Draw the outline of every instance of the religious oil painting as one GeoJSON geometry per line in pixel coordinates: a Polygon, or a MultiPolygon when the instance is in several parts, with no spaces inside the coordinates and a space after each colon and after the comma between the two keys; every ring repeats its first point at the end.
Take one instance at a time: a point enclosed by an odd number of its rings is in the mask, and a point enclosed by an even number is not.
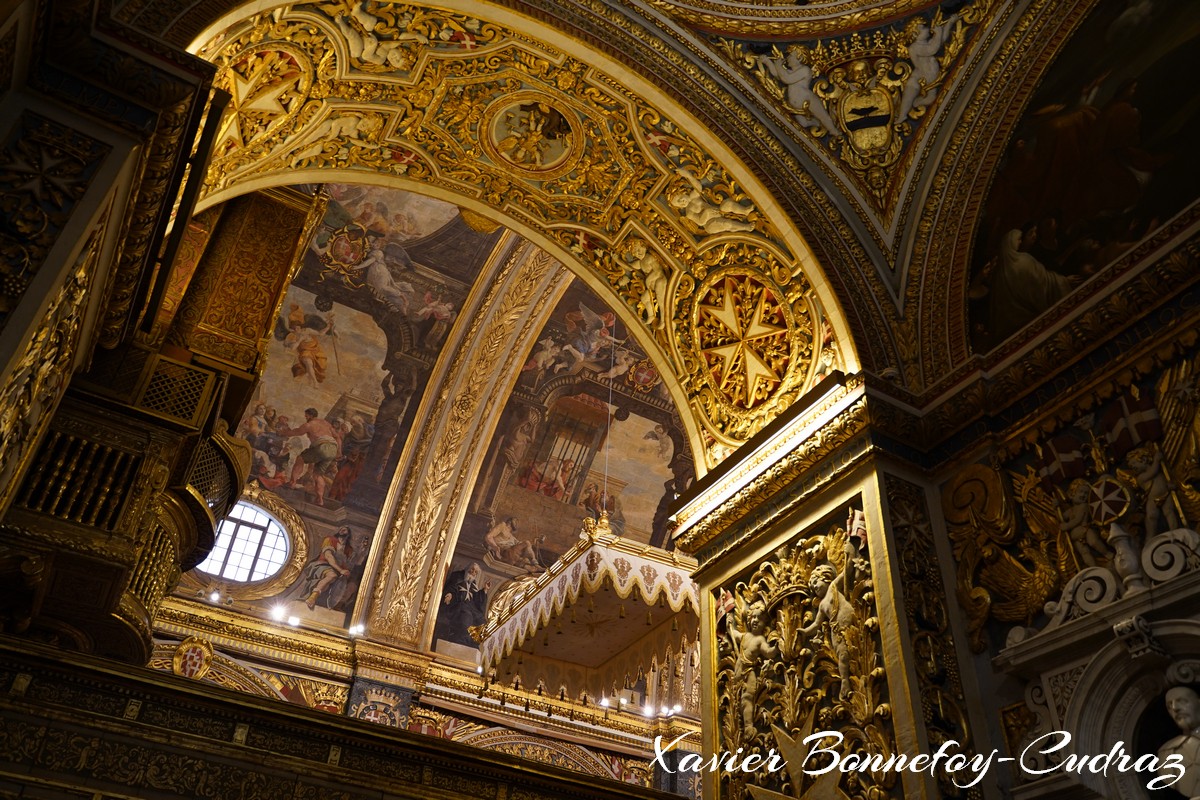
{"type": "Polygon", "coordinates": [[[1106,268],[1194,203],[1200,163],[1194,136],[1200,108],[1178,89],[1200,70],[1200,3],[1142,2],[1138,3],[1100,3],[1053,64],[1018,122],[992,184],[975,242],[969,298],[973,342],[977,350],[990,350],[1085,284],[1095,288],[1106,268]]]}
{"type": "Polygon", "coordinates": [[[576,279],[557,304],[528,355],[506,405],[476,483],[447,576],[434,634],[435,651],[473,661],[477,648],[468,628],[484,623],[487,599],[507,582],[543,572],[578,541],[583,520],[606,513],[613,532],[630,540],[667,548],[666,507],[688,484],[695,470],[678,415],[659,374],[627,326],[593,292],[576,279]]]}
{"type": "Polygon", "coordinates": [[[327,212],[284,300],[269,347],[266,370],[237,433],[253,446],[252,481],[298,514],[307,533],[307,561],[294,582],[259,602],[275,607],[282,603],[288,615],[324,625],[343,626],[354,605],[383,504],[412,423],[421,392],[476,276],[498,245],[501,233],[481,233],[468,226],[455,206],[410,193],[375,188],[336,185],[324,187],[330,196],[327,212]]]}

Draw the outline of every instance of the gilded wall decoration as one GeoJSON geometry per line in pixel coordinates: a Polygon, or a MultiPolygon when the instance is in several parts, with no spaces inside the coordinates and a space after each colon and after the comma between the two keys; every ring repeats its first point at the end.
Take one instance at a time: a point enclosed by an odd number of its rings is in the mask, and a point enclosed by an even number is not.
{"type": "Polygon", "coordinates": [[[3,330],[89,186],[96,171],[111,150],[110,146],[37,114],[26,111],[13,121],[0,148],[0,330],[3,330]]]}
{"type": "Polygon", "coordinates": [[[899,207],[896,200],[923,119],[932,114],[939,94],[972,44],[990,11],[991,0],[980,0],[969,4],[949,3],[884,27],[856,31],[839,37],[812,41],[752,41],[715,37],[716,49],[752,76],[797,127],[795,133],[833,153],[857,181],[879,214],[888,217],[899,207]]]}
{"type": "MultiPolygon", "coordinates": [[[[884,474],[890,524],[899,547],[900,582],[914,660],[927,739],[933,746],[948,741],[958,741],[961,750],[971,756],[974,743],[968,718],[959,662],[955,648],[949,608],[924,492],[921,487],[890,474],[884,474]]],[[[979,797],[978,789],[968,791],[956,785],[950,773],[939,770],[937,777],[941,798],[979,797]]]]}
{"type": "Polygon", "coordinates": [[[356,680],[349,701],[347,713],[350,717],[391,727],[406,728],[410,727],[409,717],[411,693],[405,690],[370,681],[356,680]]]}
{"type": "Polygon", "coordinates": [[[957,594],[968,618],[972,648],[978,652],[989,648],[988,623],[1016,624],[1005,632],[1007,645],[1017,644],[1045,630],[1060,628],[1123,597],[1137,594],[1200,567],[1200,536],[1191,527],[1200,514],[1200,477],[1195,466],[1200,447],[1200,407],[1197,392],[1200,358],[1193,353],[1175,361],[1155,377],[1116,391],[1109,385],[1060,412],[1074,420],[1029,440],[1030,448],[1002,465],[973,464],[962,469],[944,488],[943,507],[958,562],[957,594]]]}
{"type": "Polygon", "coordinates": [[[834,771],[815,778],[800,771],[808,749],[799,743],[813,731],[835,728],[844,735],[843,743],[822,743],[841,752],[893,753],[895,749],[870,567],[864,549],[866,541],[861,512],[851,511],[848,530],[834,523],[827,532],[806,535],[776,551],[747,578],[719,591],[714,599],[718,607],[716,669],[717,750],[765,753],[773,747],[790,762],[787,772],[721,773],[722,795],[738,800],[746,797],[859,798],[892,796],[897,783],[895,774],[869,773],[853,776],[834,771]]]}
{"type": "Polygon", "coordinates": [[[745,440],[820,377],[822,360],[836,366],[843,358],[801,264],[810,255],[793,249],[777,222],[684,126],[657,111],[614,80],[572,56],[477,18],[413,6],[383,6],[371,1],[345,16],[340,6],[304,5],[280,9],[237,25],[200,51],[222,69],[217,83],[238,89],[246,100],[227,113],[225,145],[208,168],[207,191],[216,195],[293,170],[333,169],[399,176],[474,199],[545,233],[611,288],[633,317],[643,320],[663,359],[683,382],[702,428],[723,447],[745,440]],[[715,380],[708,355],[697,349],[695,305],[704,301],[696,290],[716,267],[736,263],[765,286],[799,346],[769,357],[770,373],[760,370],[763,353],[745,363],[735,355],[715,380]],[[730,371],[744,375],[741,381],[726,380],[730,371]]]}
{"type": "Polygon", "coordinates": [[[457,741],[479,748],[556,766],[582,774],[644,786],[650,786],[652,774],[651,765],[644,760],[602,752],[595,752],[579,745],[502,728],[491,727],[463,731],[451,737],[457,741]]]}
{"type": "Polygon", "coordinates": [[[860,0],[837,0],[813,4],[786,2],[779,0],[751,0],[747,2],[732,2],[728,0],[650,0],[651,4],[675,18],[699,29],[733,35],[768,35],[776,37],[795,36],[813,37],[832,35],[897,19],[936,4],[937,0],[887,0],[883,2],[864,2],[860,0]]]}
{"type": "Polygon", "coordinates": [[[67,384],[67,377],[76,358],[87,296],[96,268],[96,257],[104,229],[102,225],[92,236],[81,260],[51,302],[44,317],[15,364],[0,392],[0,515],[16,494],[19,482],[13,477],[22,473],[33,454],[33,445],[47,428],[67,384]]]}

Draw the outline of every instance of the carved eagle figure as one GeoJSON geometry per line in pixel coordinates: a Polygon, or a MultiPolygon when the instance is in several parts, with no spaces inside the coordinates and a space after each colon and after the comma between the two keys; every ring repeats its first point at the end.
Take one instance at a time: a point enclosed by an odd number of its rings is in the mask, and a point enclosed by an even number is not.
{"type": "Polygon", "coordinates": [[[1038,483],[1036,475],[1031,472],[1026,475],[1012,474],[1025,521],[1024,531],[1019,528],[1012,501],[999,470],[983,465],[970,465],[953,480],[943,496],[943,509],[950,526],[950,534],[958,567],[957,594],[967,613],[972,650],[979,653],[986,648],[985,625],[988,619],[1029,625],[1043,611],[1046,602],[1061,588],[1063,582],[1059,542],[1061,525],[1053,500],[1038,483]]]}

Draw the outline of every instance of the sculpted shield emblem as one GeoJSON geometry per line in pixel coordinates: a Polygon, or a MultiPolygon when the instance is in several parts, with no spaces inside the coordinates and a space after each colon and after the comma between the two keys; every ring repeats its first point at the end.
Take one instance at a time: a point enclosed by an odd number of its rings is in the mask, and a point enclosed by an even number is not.
{"type": "Polygon", "coordinates": [[[842,97],[838,108],[840,120],[851,146],[864,156],[885,152],[889,149],[893,135],[892,122],[894,107],[891,95],[879,86],[866,86],[847,93],[842,97]]]}

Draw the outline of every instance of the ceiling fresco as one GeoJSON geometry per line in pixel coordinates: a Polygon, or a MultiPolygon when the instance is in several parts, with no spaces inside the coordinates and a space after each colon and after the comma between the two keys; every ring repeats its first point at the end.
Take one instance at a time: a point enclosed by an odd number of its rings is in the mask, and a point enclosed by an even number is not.
{"type": "Polygon", "coordinates": [[[509,581],[541,573],[579,541],[582,520],[607,513],[612,532],[633,541],[669,548],[666,505],[689,485],[695,470],[679,417],[659,375],[628,326],[624,325],[597,295],[576,279],[572,282],[539,333],[509,397],[472,493],[469,508],[460,528],[433,640],[436,652],[474,660],[476,644],[468,628],[483,624],[487,598],[509,581]]]}
{"type": "MultiPolygon", "coordinates": [[[[508,250],[499,227],[442,201],[400,190],[332,183],[318,188],[329,196],[327,209],[285,298],[267,353],[266,369],[237,432],[254,448],[250,496],[305,540],[292,550],[293,565],[280,576],[239,589],[197,570],[186,580],[184,592],[217,590],[247,604],[247,610],[292,617],[309,624],[348,627],[386,502],[424,394],[441,379],[434,371],[447,337],[480,275],[491,275],[492,263],[508,250]],[[324,569],[331,557],[345,574],[324,569]]],[[[630,328],[587,286],[575,279],[529,345],[476,482],[457,540],[449,586],[463,582],[471,564],[482,565],[479,589],[544,570],[576,542],[582,520],[607,510],[614,532],[638,542],[667,546],[666,504],[691,482],[696,470],[678,413],[661,375],[630,328]]],[[[444,613],[437,627],[448,643],[470,644],[466,628],[444,613]]]]}
{"type": "Polygon", "coordinates": [[[1194,102],[1181,101],[1176,81],[1200,68],[1200,8],[1194,4],[1101,4],[1088,18],[1041,83],[1016,127],[989,194],[975,241],[969,296],[973,345],[987,351],[1022,328],[1084,284],[1195,200],[1195,177],[1200,167],[1200,155],[1192,145],[1199,109],[1194,102]]]}
{"type": "Polygon", "coordinates": [[[377,524],[420,399],[447,336],[476,277],[493,256],[500,242],[500,232],[482,233],[471,228],[454,205],[402,191],[331,184],[327,210],[285,298],[267,353],[266,370],[237,432],[253,446],[252,484],[269,493],[268,508],[292,510],[301,522],[313,568],[305,567],[290,585],[280,585],[254,601],[262,605],[284,603],[288,614],[327,625],[345,625],[353,608],[377,524]],[[322,584],[324,550],[333,544],[347,573],[322,584]]]}

